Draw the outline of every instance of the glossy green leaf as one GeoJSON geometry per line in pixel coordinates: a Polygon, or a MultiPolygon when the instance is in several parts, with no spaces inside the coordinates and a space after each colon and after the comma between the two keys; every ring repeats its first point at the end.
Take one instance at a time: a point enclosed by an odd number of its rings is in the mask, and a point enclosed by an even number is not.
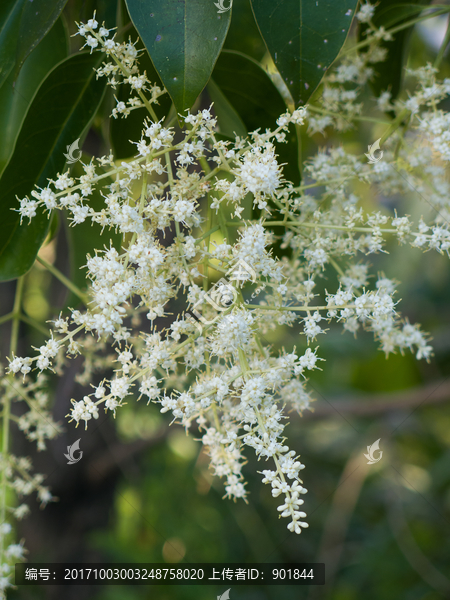
{"type": "MultiPolygon", "coordinates": [[[[392,41],[381,41],[380,45],[387,49],[387,56],[385,61],[373,64],[375,74],[370,84],[374,93],[378,96],[385,90],[391,91],[392,99],[396,98],[401,88],[403,77],[403,69],[406,58],[405,50],[413,28],[413,26],[395,33],[392,41]]],[[[380,0],[377,4],[372,20],[375,26],[387,29],[399,24],[403,21],[413,18],[415,14],[428,7],[429,2],[425,2],[417,0],[396,0],[393,4],[392,0],[380,0]]],[[[361,24],[358,35],[360,41],[365,39],[365,35],[368,25],[361,24]]]]}
{"type": "Polygon", "coordinates": [[[225,49],[239,51],[253,58],[260,62],[266,53],[266,47],[256,24],[251,5],[250,0],[236,0],[233,5],[232,12],[231,21],[224,45],[225,49]]]}
{"type": "Polygon", "coordinates": [[[26,116],[15,146],[14,152],[0,180],[0,280],[12,279],[21,276],[32,266],[36,255],[48,231],[49,221],[47,214],[40,213],[28,223],[26,218],[21,226],[18,213],[11,210],[20,206],[16,196],[20,198],[30,194],[35,184],[41,187],[46,186],[47,178],[52,178],[63,170],[66,159],[64,155],[67,150],[67,146],[80,137],[94,116],[103,95],[105,85],[102,79],[96,80],[94,67],[99,65],[101,58],[96,54],[82,53],[70,57],[55,67],[45,79],[34,98],[26,116]]]}
{"type": "Polygon", "coordinates": [[[172,99],[178,112],[181,113],[190,108],[207,83],[225,39],[231,18],[231,9],[219,15],[218,9],[213,0],[125,0],[132,20],[151,57],[152,61],[172,99]]]}
{"type": "Polygon", "coordinates": [[[68,23],[81,22],[86,22],[93,17],[94,10],[96,14],[95,18],[100,24],[105,23],[105,27],[109,29],[116,26],[120,27],[116,20],[118,11],[118,6],[122,0],[70,0],[65,7],[64,14],[68,23]]]}
{"type": "Polygon", "coordinates": [[[62,11],[67,0],[22,0],[1,0],[0,5],[0,88],[11,72],[15,74],[12,76],[16,79],[20,69],[28,55],[33,51],[53,26],[62,11]]]}
{"type": "Polygon", "coordinates": [[[25,2],[21,15],[17,43],[15,61],[15,75],[17,75],[26,58],[40,42],[49,31],[61,13],[67,1],[68,0],[31,0],[25,2]]]}
{"type": "Polygon", "coordinates": [[[275,64],[290,92],[296,104],[305,104],[319,84],[325,72],[334,61],[346,39],[358,0],[252,0],[252,8],[260,31],[275,64]]]}
{"type": "Polygon", "coordinates": [[[0,87],[4,83],[6,79],[15,66],[16,60],[17,39],[19,35],[21,16],[26,0],[2,0],[0,3],[0,87]]]}
{"type": "Polygon", "coordinates": [[[67,56],[67,38],[65,28],[61,19],[58,19],[54,26],[25,61],[16,81],[14,83],[14,73],[10,73],[0,90],[0,175],[6,165],[13,151],[14,145],[25,115],[35,93],[43,80],[52,68],[67,56]]]}
{"type": "MultiPolygon", "coordinates": [[[[223,51],[218,60],[212,75],[212,79],[245,126],[248,132],[260,128],[262,132],[267,128],[276,128],[276,120],[286,109],[286,105],[281,95],[265,70],[254,60],[240,53],[231,51],[223,51]]],[[[286,163],[283,169],[285,177],[294,183],[299,181],[297,138],[293,128],[287,136],[287,143],[276,143],[277,152],[280,163],[286,163]]]]}
{"type": "Polygon", "coordinates": [[[214,105],[214,111],[216,115],[220,134],[221,134],[233,140],[237,134],[237,136],[244,137],[247,133],[246,127],[239,115],[228,100],[224,94],[212,79],[208,83],[207,89],[210,97],[214,105]]]}

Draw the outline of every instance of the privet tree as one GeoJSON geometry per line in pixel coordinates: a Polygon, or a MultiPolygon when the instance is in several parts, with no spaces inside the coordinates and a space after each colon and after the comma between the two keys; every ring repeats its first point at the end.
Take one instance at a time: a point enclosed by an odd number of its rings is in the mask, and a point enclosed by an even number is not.
{"type": "MultiPolygon", "coordinates": [[[[29,2],[6,2],[0,38],[3,62],[0,77],[4,135],[1,160],[0,279],[17,279],[14,307],[0,322],[12,321],[10,351],[2,371],[1,591],[12,585],[12,564],[24,556],[25,547],[14,539],[13,523],[29,511],[22,498],[35,492],[43,506],[53,499],[42,475],[34,473],[30,459],[10,453],[9,432],[20,430],[42,450],[61,428],[52,418],[47,376],[50,370],[60,375],[73,357],[84,357],[80,381],[93,391],[70,401],[68,423],[89,427],[102,410],[115,416],[123,404],[142,400],[199,438],[210,458],[213,473],[223,479],[226,498],[248,500],[243,469],[248,451],[261,458],[261,478],[276,500],[273,507],[286,519],[289,531],[299,534],[308,525],[303,507],[306,481],[297,448],[291,448],[284,434],[288,412],[310,410],[309,371],[324,368],[318,343],[333,321],[352,334],[367,328],[385,354],[410,350],[418,360],[429,360],[433,353],[426,334],[401,316],[395,280],[371,274],[367,256],[384,250],[389,237],[416,250],[449,253],[449,188],[444,169],[450,158],[449,115],[438,105],[450,92],[450,80],[438,77],[448,33],[434,64],[425,64],[408,74],[414,85],[407,94],[402,86],[402,51],[413,24],[449,10],[447,6],[426,12],[423,5],[356,4],[356,0],[309,2],[255,0],[250,3],[260,35],[252,46],[239,32],[244,8],[203,0],[127,0],[128,13],[99,11],[77,26],[69,55],[61,1],[33,17],[29,2]],[[21,312],[24,277],[37,261],[63,282],[80,304],[55,316],[45,343],[23,355],[17,354],[19,320],[44,328],[21,312]],[[96,224],[91,250],[84,259],[83,283],[77,270],[68,279],[37,252],[54,237],[57,213],[71,224],[70,234],[86,221],[96,224]],[[114,99],[111,114],[101,124],[114,148],[106,155],[79,158],[78,141],[84,138],[96,115],[102,116],[104,94],[114,99]],[[369,152],[347,151],[341,143],[302,157],[302,148],[333,131],[346,132],[364,123],[367,127],[369,152]],[[418,221],[383,206],[367,211],[365,197],[408,195],[412,187],[428,200],[418,221]],[[275,352],[263,336],[283,326],[301,328],[295,350],[275,352]],[[27,410],[18,418],[10,409],[13,402],[25,403],[27,410]],[[331,266],[336,275],[321,288],[325,266],[331,266]]],[[[78,5],[70,3],[65,14],[72,15],[78,5]]]]}

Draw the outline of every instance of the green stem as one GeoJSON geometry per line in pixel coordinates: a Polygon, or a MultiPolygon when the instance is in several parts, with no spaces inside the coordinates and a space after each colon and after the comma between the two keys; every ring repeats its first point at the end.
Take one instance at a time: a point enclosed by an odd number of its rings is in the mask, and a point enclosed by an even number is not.
{"type": "Polygon", "coordinates": [[[302,143],[301,132],[302,134],[301,126],[297,124],[295,124],[295,128],[297,140],[298,160],[298,166],[300,178],[300,182],[302,181],[303,177],[303,171],[302,150],[302,143]]]}
{"type": "Polygon", "coordinates": [[[329,260],[331,265],[332,265],[341,277],[345,274],[339,265],[334,259],[330,258],[329,260]]]}
{"type": "Polygon", "coordinates": [[[225,217],[221,208],[222,207],[219,207],[218,214],[220,226],[220,229],[224,240],[228,240],[228,232],[227,230],[225,217]]]}
{"type": "MultiPolygon", "coordinates": [[[[154,122],[158,122],[157,116],[151,104],[146,97],[142,91],[143,90],[138,90],[138,94],[141,100],[144,104],[152,118],[154,122]]],[[[130,77],[131,73],[119,59],[113,54],[110,55],[113,59],[122,71],[122,72],[126,77],[130,77]]],[[[102,40],[100,36],[94,32],[93,34],[97,39],[102,44],[102,40]]]]}
{"type": "Polygon", "coordinates": [[[14,313],[12,312],[9,313],[1,317],[0,318],[0,325],[14,318],[14,313]]]}
{"type": "Polygon", "coordinates": [[[243,350],[240,346],[238,349],[239,361],[241,368],[244,380],[246,379],[249,369],[249,367],[247,359],[243,350]]]}
{"type": "MultiPolygon", "coordinates": [[[[373,232],[374,229],[369,227],[354,227],[337,225],[320,223],[314,223],[290,221],[265,221],[261,224],[265,226],[277,226],[298,227],[330,229],[334,229],[339,230],[353,232],[373,232]]],[[[227,226],[236,226],[247,225],[248,223],[242,221],[240,222],[227,222],[227,226]]],[[[382,233],[396,233],[396,229],[381,228],[378,230],[382,233]]],[[[412,233],[413,236],[418,234],[412,233]]]]}
{"type": "Polygon", "coordinates": [[[405,107],[398,115],[380,139],[380,145],[382,145],[401,125],[405,118],[411,115],[411,111],[405,107]]]}
{"type": "Polygon", "coordinates": [[[333,179],[328,180],[325,182],[317,182],[312,184],[304,185],[292,188],[294,192],[295,191],[300,191],[317,187],[330,186],[328,185],[341,182],[343,183],[347,178],[348,180],[348,176],[346,177],[341,177],[333,179]]]}
{"type": "Polygon", "coordinates": [[[40,256],[38,254],[36,260],[57,278],[62,283],[71,291],[78,297],[82,300],[85,305],[87,305],[89,301],[88,295],[84,293],[72,282],[55,267],[40,256]]]}
{"type": "MultiPolygon", "coordinates": [[[[379,124],[387,125],[391,124],[387,121],[371,117],[352,115],[348,117],[351,120],[356,120],[376,123],[379,124]]],[[[333,112],[328,110],[309,105],[308,107],[308,111],[342,118],[343,116],[342,114],[333,112]]]]}
{"type": "Polygon", "coordinates": [[[186,261],[186,258],[182,251],[180,239],[181,233],[180,226],[179,222],[175,221],[176,237],[177,245],[182,262],[188,278],[191,283],[192,284],[190,271],[186,261]]]}
{"type": "Polygon", "coordinates": [[[254,336],[254,339],[260,351],[263,358],[268,358],[267,354],[258,335],[256,333],[254,336]]]}
{"type": "Polygon", "coordinates": [[[48,337],[49,333],[50,332],[37,321],[36,320],[21,313],[19,316],[19,319],[24,322],[33,327],[42,333],[47,337],[48,337]]]}
{"type": "MultiPolygon", "coordinates": [[[[348,308],[355,309],[354,305],[328,306],[305,306],[299,307],[285,306],[261,305],[245,304],[245,308],[250,308],[263,310],[286,311],[303,312],[301,311],[308,312],[322,310],[343,310],[348,308]]],[[[365,305],[364,308],[374,308],[376,305],[365,305]]]]}
{"type": "Polygon", "coordinates": [[[170,152],[168,151],[164,154],[167,171],[169,186],[171,192],[174,184],[172,165],[170,157],[170,152]]]}
{"type": "Polygon", "coordinates": [[[220,225],[217,225],[210,229],[199,238],[195,241],[195,245],[199,244],[213,233],[220,229],[220,225]]]}
{"type": "MultiPolygon", "coordinates": [[[[203,283],[203,287],[204,291],[208,291],[208,282],[209,278],[208,273],[208,258],[210,246],[210,233],[204,240],[206,252],[203,262],[203,276],[204,274],[203,283]]],[[[212,216],[213,218],[212,212],[209,195],[207,197],[208,204],[207,211],[207,222],[206,229],[209,231],[212,227],[212,216]]]]}
{"type": "MultiPolygon", "coordinates": [[[[145,201],[147,189],[147,172],[145,171],[143,175],[139,205],[139,215],[142,216],[144,209],[145,205],[145,201]]],[[[121,278],[122,282],[126,275],[126,270],[128,265],[129,259],[129,255],[126,251],[125,258],[123,265],[125,269],[121,278]]],[[[138,233],[134,232],[129,243],[128,247],[131,247],[135,242],[137,238],[137,234],[138,233]]],[[[123,234],[124,243],[125,241],[126,234],[123,234]]]]}
{"type": "MultiPolygon", "coordinates": [[[[424,20],[438,16],[449,12],[449,7],[444,7],[446,8],[439,9],[427,14],[417,18],[411,20],[390,29],[386,30],[386,33],[394,34],[402,30],[407,29],[412,26],[424,20]]],[[[350,48],[342,52],[340,56],[347,54],[355,50],[358,50],[366,46],[371,44],[373,42],[373,38],[370,38],[354,45],[350,48]]]]}
{"type": "Polygon", "coordinates": [[[221,273],[226,274],[228,271],[214,264],[208,260],[208,256],[206,256],[205,259],[204,263],[205,267],[209,267],[221,273]]]}
{"type": "MultiPolygon", "coordinates": [[[[211,235],[213,220],[213,213],[211,207],[211,197],[209,192],[207,195],[207,223],[206,228],[208,233],[204,237],[206,250],[208,254],[205,257],[203,263],[203,288],[206,292],[208,288],[208,257],[210,245],[210,239],[211,235]]],[[[200,157],[199,162],[206,176],[210,174],[211,170],[205,157],[200,157]]]]}

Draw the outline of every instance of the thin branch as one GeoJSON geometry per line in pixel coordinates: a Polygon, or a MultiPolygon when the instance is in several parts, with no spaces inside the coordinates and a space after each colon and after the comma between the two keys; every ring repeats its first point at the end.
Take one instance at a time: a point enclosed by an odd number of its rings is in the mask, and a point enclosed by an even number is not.
{"type": "Polygon", "coordinates": [[[82,292],[79,288],[54,266],[38,255],[36,260],[57,278],[62,283],[71,291],[82,300],[85,305],[87,305],[89,301],[88,295],[82,292]]]}
{"type": "Polygon", "coordinates": [[[356,400],[345,400],[340,397],[330,399],[329,404],[321,403],[315,403],[312,405],[314,412],[306,411],[303,415],[303,419],[316,419],[325,418],[336,414],[336,410],[342,413],[358,416],[372,416],[400,410],[409,409],[418,406],[428,406],[448,402],[450,401],[450,379],[435,381],[422,387],[400,392],[384,394],[365,395],[356,400]]]}
{"type": "Polygon", "coordinates": [[[21,313],[19,316],[20,320],[35,328],[45,336],[48,337],[49,335],[49,330],[47,329],[43,326],[36,320],[21,313]]]}
{"type": "Polygon", "coordinates": [[[13,319],[15,315],[14,312],[11,312],[7,314],[0,317],[0,325],[13,319]]]}

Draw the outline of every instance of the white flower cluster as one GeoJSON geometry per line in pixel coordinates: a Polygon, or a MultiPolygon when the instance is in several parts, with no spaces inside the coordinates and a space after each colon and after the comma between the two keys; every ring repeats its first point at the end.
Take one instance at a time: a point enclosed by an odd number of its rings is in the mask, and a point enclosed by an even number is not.
{"type": "MultiPolygon", "coordinates": [[[[41,503],[41,507],[45,506],[48,502],[57,500],[52,495],[47,487],[43,486],[44,475],[39,473],[31,474],[32,463],[28,457],[17,457],[11,453],[7,454],[0,453],[0,468],[6,479],[6,485],[11,490],[22,500],[23,496],[28,496],[35,491],[41,503]]],[[[28,515],[29,511],[28,505],[22,501],[16,506],[5,505],[6,518],[0,525],[0,537],[2,552],[2,559],[0,563],[0,594],[2,598],[6,597],[4,594],[6,589],[13,586],[14,563],[24,559],[24,555],[27,551],[22,542],[18,544],[11,541],[12,531],[11,519],[20,520],[28,515]]]]}
{"type": "MultiPolygon", "coordinates": [[[[23,543],[17,544],[12,542],[13,529],[10,521],[23,519],[29,512],[28,504],[23,502],[23,498],[36,492],[42,506],[55,499],[50,492],[49,488],[43,485],[44,475],[37,473],[31,474],[32,464],[28,457],[18,457],[10,453],[0,454],[0,469],[4,476],[2,488],[8,494],[2,498],[3,502],[5,520],[0,525],[0,544],[2,551],[0,562],[0,597],[6,588],[12,586],[14,563],[23,559],[25,550],[23,543]],[[21,500],[15,506],[11,496],[11,490],[21,500]]],[[[28,410],[15,418],[18,427],[30,441],[36,442],[38,451],[46,450],[46,440],[53,439],[62,433],[62,426],[54,421],[48,406],[49,392],[47,377],[43,374],[38,375],[33,381],[30,377],[31,365],[30,360],[14,357],[9,364],[9,372],[19,373],[24,377],[13,381],[8,377],[0,376],[0,391],[3,404],[17,402],[25,403],[28,410]]],[[[43,357],[48,348],[52,348],[53,340],[49,339],[48,345],[40,349],[43,357]]]]}
{"type": "Polygon", "coordinates": [[[357,18],[360,22],[365,23],[369,23],[371,20],[375,12],[375,5],[373,5],[367,2],[367,3],[362,4],[359,11],[356,15],[357,18]]]}
{"type": "MultiPolygon", "coordinates": [[[[387,56],[387,49],[381,45],[381,41],[392,41],[392,35],[382,27],[376,28],[372,22],[376,6],[366,1],[355,15],[359,22],[368,25],[363,35],[365,47],[362,51],[344,55],[339,63],[324,76],[322,93],[317,106],[308,107],[307,117],[308,125],[308,132],[312,134],[319,132],[325,134],[327,128],[333,128],[338,131],[345,131],[354,127],[354,118],[361,114],[363,107],[362,102],[358,102],[359,97],[364,88],[365,84],[373,78],[374,74],[373,64],[385,61],[387,56]]],[[[382,101],[384,105],[380,110],[390,110],[389,97],[385,96],[382,101]]],[[[323,69],[322,65],[316,66],[323,69]]]]}
{"type": "MultiPolygon", "coordinates": [[[[84,173],[78,180],[66,172],[20,201],[20,218],[33,219],[38,208],[67,211],[74,227],[88,219],[123,235],[122,248],[108,243],[87,259],[87,307],[55,320],[52,335],[34,357],[11,357],[8,371],[30,379],[32,372],[59,369],[64,356],[83,355],[85,364],[80,382],[89,383],[95,371],[116,371],[81,399],[73,400],[69,416],[78,425],[98,418],[100,406],[114,414],[130,395],[144,396],[187,429],[199,430],[216,475],[226,478],[225,489],[228,498],[245,498],[244,451],[250,446],[259,459],[272,460],[272,468],[262,471],[263,482],[271,485],[273,497],[284,496],[277,509],[295,534],[307,526],[300,496],[306,492],[298,475],[304,466],[285,442],[286,406],[301,413],[310,407],[306,376],[322,359],[308,345],[337,323],[354,335],[361,327],[371,331],[385,353],[410,349],[418,359],[431,357],[432,349],[423,333],[398,315],[394,281],[382,276],[371,289],[369,265],[361,261],[362,255],[383,252],[387,236],[414,247],[449,254],[450,233],[442,222],[415,224],[408,216],[384,211],[365,212],[352,183],[395,195],[406,183],[394,167],[399,155],[421,185],[432,186],[434,202],[444,211],[448,205],[449,191],[438,165],[426,164],[417,148],[417,133],[429,137],[432,147],[446,160],[448,114],[437,111],[428,116],[428,99],[449,91],[447,83],[438,83],[429,68],[419,72],[418,108],[412,130],[413,143],[397,148],[399,139],[393,134],[386,143],[384,160],[372,166],[340,147],[319,152],[308,160],[304,173],[309,181],[297,187],[284,180],[276,145],[284,142],[292,124],[301,126],[306,118],[311,131],[322,131],[329,123],[340,129],[361,110],[354,103],[357,88],[345,89],[345,81],[360,87],[370,76],[369,62],[381,61],[378,40],[388,38],[387,32],[369,29],[368,50],[362,57],[343,62],[327,80],[322,107],[282,114],[273,129],[233,141],[218,140],[216,119],[212,108],[184,116],[185,129],[178,135],[155,116],[151,105],[158,94],[138,68],[138,54],[133,44],[117,44],[94,19],[78,27],[88,46],[106,52],[115,62],[103,66],[97,74],[108,77],[113,88],[122,80],[130,83],[135,99],[114,110],[125,118],[138,101],[149,110],[133,160],[117,163],[108,155],[83,165],[84,173]],[[280,325],[302,327],[304,349],[275,356],[264,342],[264,334],[280,325]],[[326,266],[336,270],[335,292],[314,292],[326,266]],[[245,197],[250,195],[258,219],[241,220],[245,197]],[[95,211],[89,200],[95,187],[103,193],[104,207],[95,211]],[[285,256],[279,260],[273,256],[271,246],[280,240],[285,256]],[[345,105],[344,116],[329,114],[345,105]]],[[[39,441],[52,434],[33,416],[24,416],[21,427],[39,441]]],[[[364,4],[357,18],[370,24],[373,6],[364,4]]],[[[405,110],[405,103],[393,103],[386,96],[381,103],[396,111],[405,110]]]]}
{"type": "MultiPolygon", "coordinates": [[[[14,566],[17,561],[22,561],[27,550],[24,547],[22,543],[20,544],[9,543],[6,548],[3,554],[3,561],[0,565],[0,592],[2,600],[6,598],[6,590],[13,587],[14,566]]],[[[5,521],[0,526],[0,536],[5,542],[13,530],[10,523],[5,521]]],[[[16,518],[20,518],[17,515],[16,518]]],[[[25,516],[24,514],[20,516],[25,516]]]]}

